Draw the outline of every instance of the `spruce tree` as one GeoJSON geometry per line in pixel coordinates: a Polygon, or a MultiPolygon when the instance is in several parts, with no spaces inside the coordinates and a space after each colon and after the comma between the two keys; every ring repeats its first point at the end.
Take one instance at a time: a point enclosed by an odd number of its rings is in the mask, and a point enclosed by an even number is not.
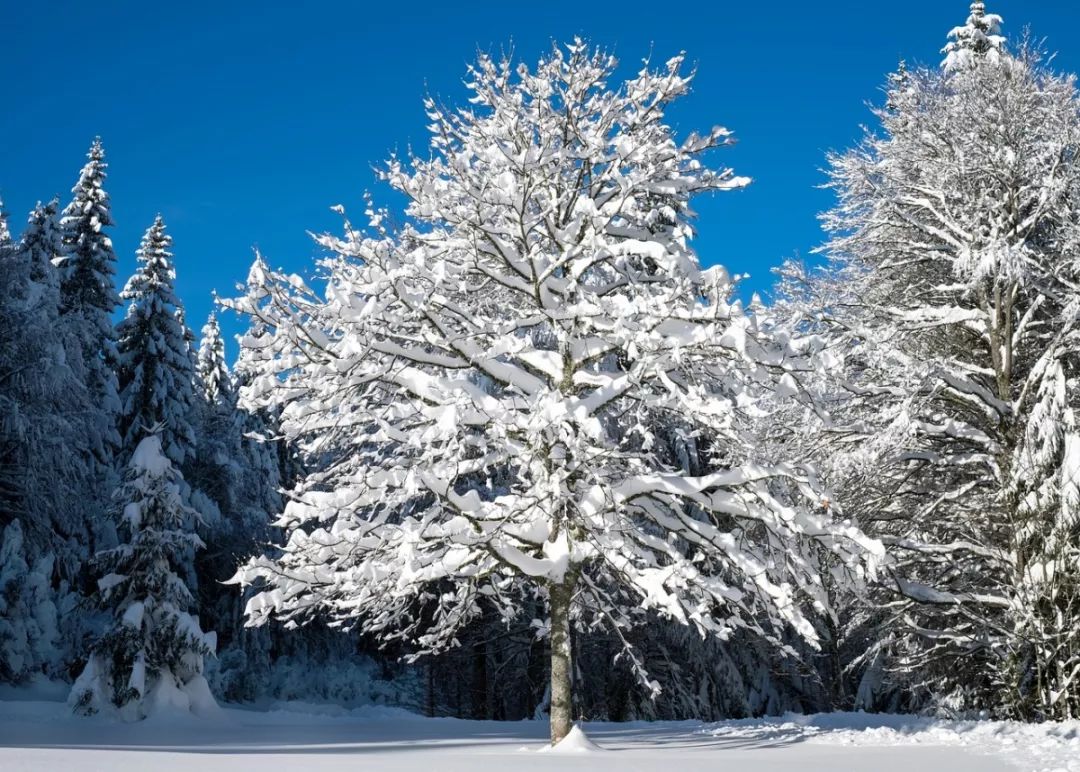
{"type": "Polygon", "coordinates": [[[988,710],[1019,718],[1070,718],[1080,713],[1080,559],[1080,413],[1080,220],[1075,203],[1080,197],[1080,98],[1073,79],[1053,73],[1030,48],[1008,51],[997,32],[1001,20],[976,3],[966,26],[953,30],[942,67],[902,73],[892,79],[879,133],[868,134],[860,147],[830,159],[838,204],[825,218],[833,267],[810,293],[818,300],[812,318],[837,336],[834,349],[846,361],[829,420],[818,431],[826,469],[847,510],[891,547],[888,613],[868,618],[857,664],[867,666],[858,705],[884,709],[988,710]]]}
{"type": "Polygon", "coordinates": [[[60,330],[64,341],[65,359],[82,394],[83,408],[70,414],[73,434],[84,449],[73,449],[71,455],[86,472],[81,493],[83,518],[89,527],[90,549],[101,539],[107,544],[113,538],[102,511],[116,482],[115,458],[120,442],[116,427],[119,404],[115,371],[116,358],[115,335],[112,316],[119,304],[114,282],[116,257],[106,229],[113,225],[109,197],[104,188],[107,166],[99,137],[92,142],[87,161],[72,191],[74,197],[61,214],[60,225],[63,249],[59,261],[60,305],[60,330]]]}
{"type": "Polygon", "coordinates": [[[7,467],[12,484],[18,491],[18,503],[8,510],[19,513],[26,523],[30,544],[43,549],[58,536],[83,541],[85,508],[81,504],[100,469],[85,462],[93,455],[75,417],[93,414],[95,406],[88,391],[70,366],[65,326],[58,324],[61,302],[58,272],[53,263],[63,252],[62,235],[57,219],[56,201],[37,205],[31,214],[25,231],[18,245],[13,245],[4,264],[5,295],[4,324],[7,335],[3,359],[11,363],[10,371],[0,384],[0,393],[10,401],[5,428],[17,438],[20,460],[7,467]]]}
{"type": "Polygon", "coordinates": [[[53,322],[59,317],[60,305],[60,277],[54,263],[63,253],[63,236],[58,217],[58,200],[54,198],[47,204],[43,205],[39,202],[30,215],[28,226],[23,235],[21,248],[25,255],[28,280],[40,286],[40,294],[34,299],[53,322]]]}
{"type": "Polygon", "coordinates": [[[120,429],[125,449],[132,449],[157,426],[165,453],[175,464],[183,464],[194,450],[195,434],[192,424],[194,399],[194,374],[189,346],[181,319],[181,304],[174,290],[175,271],[170,247],[172,243],[160,214],[144,235],[138,254],[139,267],[124,289],[122,297],[130,303],[125,319],[118,325],[118,370],[121,404],[120,429]]]}
{"type": "Polygon", "coordinates": [[[102,469],[95,459],[82,418],[95,415],[96,406],[70,362],[65,325],[60,324],[60,280],[54,262],[64,252],[55,201],[35,207],[19,242],[11,242],[5,226],[0,247],[0,526],[8,529],[9,544],[5,548],[5,625],[9,634],[25,639],[17,662],[0,668],[0,679],[19,680],[37,675],[60,676],[61,662],[73,654],[70,648],[78,636],[79,615],[65,615],[58,633],[55,609],[74,601],[70,588],[86,558],[88,511],[92,511],[102,469]],[[14,567],[20,560],[26,565],[21,569],[14,567]]]}
{"type": "MultiPolygon", "coordinates": [[[[114,415],[119,406],[116,384],[112,369],[115,359],[115,334],[111,317],[120,303],[114,284],[116,257],[111,240],[103,229],[113,225],[109,197],[104,188],[107,166],[100,138],[95,138],[88,155],[88,162],[83,168],[78,181],[72,190],[73,198],[62,214],[61,223],[64,253],[61,269],[62,311],[79,347],[84,370],[84,380],[106,414],[114,415]]],[[[115,444],[116,434],[106,425],[102,425],[100,452],[105,452],[109,443],[115,444]]]]}
{"type": "Polygon", "coordinates": [[[204,397],[209,404],[235,407],[235,391],[225,356],[224,344],[216,314],[212,312],[202,330],[202,337],[199,348],[197,370],[204,397]]]}
{"type": "Polygon", "coordinates": [[[1004,51],[1005,39],[1000,33],[1003,18],[996,14],[985,14],[985,3],[976,1],[970,5],[970,14],[965,25],[952,29],[949,34],[949,41],[942,51],[946,56],[943,65],[946,70],[974,66],[982,59],[987,59],[994,63],[999,62],[1004,51]]]}
{"type": "Polygon", "coordinates": [[[214,652],[217,637],[203,632],[193,611],[195,595],[182,577],[189,554],[204,544],[188,525],[199,516],[184,500],[184,480],[164,451],[161,435],[151,432],[139,442],[128,464],[123,482],[116,492],[111,512],[122,540],[120,546],[98,552],[92,564],[98,577],[96,601],[112,620],[108,629],[95,643],[88,663],[71,691],[70,702],[77,711],[89,714],[114,708],[126,720],[138,720],[160,709],[202,712],[214,704],[202,674],[204,656],[214,652]]]}

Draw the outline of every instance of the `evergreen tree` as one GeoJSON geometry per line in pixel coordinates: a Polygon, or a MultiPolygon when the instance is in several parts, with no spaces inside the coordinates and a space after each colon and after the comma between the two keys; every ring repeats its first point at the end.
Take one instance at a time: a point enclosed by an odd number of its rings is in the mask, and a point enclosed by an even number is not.
{"type": "Polygon", "coordinates": [[[108,194],[104,189],[107,166],[101,141],[98,137],[92,145],[78,181],[72,190],[73,198],[62,214],[61,223],[64,251],[61,269],[61,306],[69,334],[77,350],[71,353],[81,361],[81,377],[99,408],[89,427],[99,461],[111,468],[113,452],[119,442],[114,425],[119,406],[114,368],[116,360],[115,337],[111,316],[120,303],[114,284],[116,258],[111,241],[103,229],[113,225],[108,194]]]}
{"type": "Polygon", "coordinates": [[[80,539],[85,527],[83,500],[93,487],[92,480],[98,468],[85,462],[92,454],[75,419],[94,410],[88,393],[71,368],[67,351],[66,327],[58,324],[60,313],[59,277],[54,263],[63,250],[54,201],[34,208],[21,241],[10,248],[3,267],[5,350],[0,357],[12,367],[0,383],[0,399],[8,399],[5,428],[17,443],[20,460],[9,469],[7,490],[18,490],[17,502],[12,502],[7,511],[20,514],[28,528],[30,543],[43,548],[57,536],[80,539]]]}
{"type": "Polygon", "coordinates": [[[876,111],[884,132],[869,135],[860,148],[831,158],[832,183],[840,200],[824,221],[833,238],[826,247],[835,268],[812,288],[819,301],[810,323],[834,332],[845,377],[829,392],[834,407],[817,436],[835,439],[817,448],[849,511],[890,546],[892,558],[890,610],[858,619],[867,678],[857,691],[864,706],[959,710],[988,709],[1018,717],[1065,718],[1080,711],[1080,570],[1080,516],[1080,440],[1076,411],[1080,409],[1080,214],[1080,102],[1073,79],[1052,73],[1028,48],[1010,54],[996,32],[1001,21],[976,3],[966,26],[953,31],[943,67],[903,73],[892,79],[885,108],[876,111]]]}
{"type": "Polygon", "coordinates": [[[182,319],[180,302],[174,291],[175,272],[170,247],[172,243],[160,214],[144,235],[138,254],[139,267],[124,289],[122,297],[129,302],[127,314],[118,327],[118,370],[121,404],[120,428],[125,448],[132,449],[152,430],[158,431],[164,451],[175,464],[183,464],[194,451],[195,433],[192,425],[194,404],[194,375],[190,349],[182,319]]]}
{"type": "Polygon", "coordinates": [[[22,237],[22,247],[27,265],[27,279],[39,287],[38,293],[31,302],[40,306],[50,321],[55,322],[60,316],[60,278],[55,263],[64,253],[63,235],[58,218],[58,200],[54,199],[47,204],[38,203],[30,216],[27,228],[22,237]]]}
{"type": "Polygon", "coordinates": [[[949,41],[942,51],[946,56],[943,65],[946,70],[975,66],[982,59],[995,63],[999,62],[1004,51],[1005,38],[1000,33],[1002,17],[995,14],[985,14],[985,3],[977,1],[971,4],[969,16],[965,25],[952,29],[949,34],[949,41]]]}
{"type": "Polygon", "coordinates": [[[106,229],[113,225],[109,197],[104,188],[107,167],[100,138],[93,141],[87,160],[72,191],[73,198],[62,213],[60,221],[63,249],[59,265],[61,328],[66,361],[82,394],[83,407],[69,415],[79,445],[72,447],[71,455],[85,471],[82,514],[89,528],[89,549],[93,551],[95,542],[110,543],[113,537],[103,511],[116,482],[115,457],[121,441],[116,426],[119,407],[115,370],[116,364],[115,332],[111,316],[120,303],[114,285],[116,256],[106,229]]]}
{"type": "Polygon", "coordinates": [[[225,357],[225,350],[216,313],[212,312],[202,330],[202,336],[198,353],[198,362],[197,371],[204,398],[210,405],[235,410],[235,393],[230,372],[225,357]]]}
{"type": "Polygon", "coordinates": [[[7,566],[9,577],[5,615],[9,628],[27,631],[22,658],[25,667],[0,668],[0,678],[19,679],[41,674],[51,677],[64,677],[64,663],[75,657],[83,619],[77,614],[63,614],[57,633],[56,610],[73,607],[76,598],[71,590],[87,557],[88,525],[104,470],[95,454],[83,420],[98,410],[68,356],[68,326],[60,323],[59,275],[54,263],[63,253],[55,201],[35,207],[20,241],[0,244],[0,527],[8,526],[12,546],[5,548],[8,559],[17,562],[20,551],[25,557],[26,571],[7,566]]]}
{"type": "Polygon", "coordinates": [[[193,613],[194,595],[182,576],[188,554],[204,545],[191,526],[199,515],[184,502],[183,479],[164,451],[160,435],[151,432],[141,440],[130,458],[122,485],[116,491],[112,513],[122,540],[120,546],[99,552],[92,562],[98,577],[96,602],[112,617],[109,628],[95,643],[88,663],[71,691],[70,703],[84,714],[115,708],[126,720],[138,720],[159,709],[203,711],[213,706],[203,674],[203,657],[214,652],[216,636],[202,632],[198,618],[193,613]]]}

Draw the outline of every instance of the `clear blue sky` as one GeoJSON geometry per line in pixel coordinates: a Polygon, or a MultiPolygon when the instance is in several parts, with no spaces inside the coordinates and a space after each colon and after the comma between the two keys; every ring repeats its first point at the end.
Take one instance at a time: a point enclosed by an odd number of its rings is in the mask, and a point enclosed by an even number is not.
{"type": "MultiPolygon", "coordinates": [[[[5,86],[0,114],[0,190],[16,231],[35,201],[59,194],[66,200],[92,136],[102,135],[107,150],[121,284],[134,267],[137,242],[157,211],[163,213],[175,240],[179,290],[197,333],[211,306],[210,292],[227,295],[243,280],[256,244],[274,266],[309,272],[316,250],[306,232],[337,229],[340,220],[327,209],[341,202],[359,218],[364,189],[389,202],[370,170],[391,151],[426,142],[421,98],[426,89],[450,101],[461,101],[464,70],[478,48],[496,51],[512,41],[518,56],[531,62],[554,41],[581,35],[614,51],[628,68],[653,49],[659,62],[683,49],[699,69],[694,91],[669,117],[680,133],[721,124],[735,131],[741,144],[717,158],[756,180],[750,189],[699,201],[698,250],[704,261],[752,274],[748,287],[767,290],[772,266],[797,253],[805,254],[822,240],[815,215],[829,206],[832,195],[819,189],[826,150],[849,147],[871,119],[865,103],[880,100],[880,84],[899,59],[936,64],[948,30],[966,19],[968,0],[918,0],[866,2],[751,0],[672,3],[599,3],[576,0],[430,3],[290,2],[0,2],[0,77],[5,86]]],[[[1080,71],[1080,34],[1073,0],[988,0],[988,10],[1005,16],[1006,32],[1015,37],[1027,24],[1056,52],[1060,69],[1080,71]]]]}

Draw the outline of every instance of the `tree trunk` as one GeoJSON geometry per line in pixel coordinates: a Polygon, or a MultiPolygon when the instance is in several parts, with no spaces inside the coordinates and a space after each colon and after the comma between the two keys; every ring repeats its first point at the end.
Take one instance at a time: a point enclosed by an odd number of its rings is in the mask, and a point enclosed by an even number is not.
{"type": "Polygon", "coordinates": [[[577,575],[571,569],[561,583],[549,583],[551,631],[550,636],[551,660],[550,737],[553,745],[562,740],[569,732],[572,726],[572,670],[570,628],[570,609],[577,575]]]}

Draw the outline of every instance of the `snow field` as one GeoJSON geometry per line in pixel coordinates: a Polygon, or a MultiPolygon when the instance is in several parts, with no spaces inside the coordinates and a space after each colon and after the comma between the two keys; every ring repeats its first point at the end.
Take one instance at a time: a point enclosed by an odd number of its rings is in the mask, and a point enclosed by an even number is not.
{"type": "Polygon", "coordinates": [[[502,770],[648,772],[738,770],[757,772],[913,772],[1080,772],[1080,723],[1036,726],[1005,722],[951,722],[903,716],[858,714],[788,715],[776,718],[719,722],[587,723],[553,750],[546,745],[547,722],[487,722],[423,718],[395,708],[371,707],[352,709],[296,703],[271,705],[268,710],[225,708],[211,721],[184,715],[162,715],[134,724],[72,716],[64,703],[44,700],[15,701],[16,693],[6,692],[0,702],[0,768],[6,772],[77,770],[84,772],[187,772],[298,770],[328,771],[366,769],[390,772],[494,772],[502,770]]]}

